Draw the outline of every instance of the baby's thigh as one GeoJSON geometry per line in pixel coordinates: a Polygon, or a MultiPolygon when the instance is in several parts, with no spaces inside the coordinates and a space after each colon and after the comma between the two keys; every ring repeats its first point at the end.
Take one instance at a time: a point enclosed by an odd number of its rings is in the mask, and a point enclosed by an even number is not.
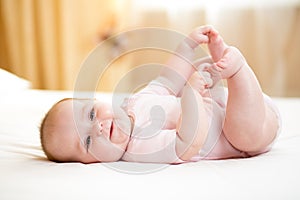
{"type": "MultiPolygon", "coordinates": [[[[272,142],[264,148],[262,150],[254,152],[248,152],[248,155],[253,156],[257,155],[270,151],[278,137],[281,132],[282,126],[282,121],[281,116],[279,110],[275,104],[270,97],[264,94],[264,100],[268,110],[269,114],[270,117],[275,127],[275,135],[273,138],[272,142]]],[[[265,131],[271,134],[272,132],[272,131],[268,130],[265,131]]],[[[270,127],[269,125],[266,126],[270,127]]],[[[273,132],[274,133],[274,130],[273,132]]]]}

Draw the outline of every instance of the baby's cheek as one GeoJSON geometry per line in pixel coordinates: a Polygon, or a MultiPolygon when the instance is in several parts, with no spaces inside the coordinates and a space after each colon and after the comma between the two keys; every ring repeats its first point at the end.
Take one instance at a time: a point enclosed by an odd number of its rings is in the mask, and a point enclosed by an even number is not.
{"type": "Polygon", "coordinates": [[[126,145],[129,140],[129,134],[128,136],[129,132],[128,134],[123,132],[120,128],[116,127],[115,128],[114,133],[112,135],[111,139],[112,143],[117,144],[124,144],[125,147],[126,145]]]}

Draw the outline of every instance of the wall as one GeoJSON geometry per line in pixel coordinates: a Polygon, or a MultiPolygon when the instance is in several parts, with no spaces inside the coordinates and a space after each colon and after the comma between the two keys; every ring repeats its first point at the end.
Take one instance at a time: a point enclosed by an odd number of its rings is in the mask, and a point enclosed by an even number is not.
{"type": "MultiPolygon", "coordinates": [[[[238,47],[243,53],[258,77],[265,92],[273,96],[300,96],[299,66],[300,60],[299,54],[300,50],[300,0],[288,0],[236,1],[232,0],[224,1],[219,0],[205,1],[173,1],[115,0],[111,1],[101,0],[28,0],[24,1],[14,0],[0,0],[0,66],[18,75],[30,80],[35,88],[42,89],[73,89],[79,73],[83,73],[82,67],[85,63],[85,59],[94,48],[111,36],[140,27],[158,27],[175,31],[181,34],[188,34],[194,27],[205,24],[212,24],[217,28],[228,44],[238,47]]],[[[144,74],[136,74],[130,73],[139,66],[152,62],[163,63],[171,54],[155,50],[142,50],[126,53],[126,49],[138,41],[135,36],[129,35],[118,40],[107,43],[105,56],[96,57],[88,63],[96,68],[101,63],[112,61],[98,78],[89,78],[98,73],[97,69],[86,71],[86,78],[82,81],[80,89],[84,90],[94,88],[101,91],[113,91],[122,78],[122,85],[118,86],[120,91],[127,91],[138,86],[140,80],[153,77],[158,73],[157,69],[147,72],[147,77],[143,78],[144,74]],[[122,56],[112,59],[116,51],[125,52],[122,56]]],[[[175,44],[177,41],[146,36],[138,42],[170,42],[175,44]]]]}
{"type": "MultiPolygon", "coordinates": [[[[157,6],[152,6],[150,10],[147,4],[136,12],[136,16],[139,16],[135,22],[136,26],[155,26],[171,28],[184,34],[186,34],[193,29],[193,27],[205,24],[210,24],[217,28],[220,33],[228,44],[238,47],[245,56],[256,74],[265,92],[273,96],[300,96],[300,81],[298,81],[300,72],[300,56],[298,56],[300,49],[300,1],[286,0],[288,1],[270,1],[266,0],[260,1],[236,1],[232,0],[226,1],[215,1],[205,3],[202,1],[197,2],[193,1],[189,1],[185,3],[179,2],[177,6],[168,5],[162,6],[158,3],[157,6]],[[195,4],[193,7],[191,3],[195,4]],[[160,19],[156,21],[153,19],[160,19]]],[[[143,56],[138,56],[133,63],[139,65],[145,59],[148,63],[151,53],[143,56]]]]}

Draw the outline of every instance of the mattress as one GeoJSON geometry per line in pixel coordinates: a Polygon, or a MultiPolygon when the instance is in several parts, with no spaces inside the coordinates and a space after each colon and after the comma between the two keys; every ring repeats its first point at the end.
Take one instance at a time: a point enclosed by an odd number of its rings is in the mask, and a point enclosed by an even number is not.
{"type": "MultiPolygon", "coordinates": [[[[28,89],[1,90],[0,107],[0,200],[15,199],[98,199],[187,199],[268,199],[277,200],[288,199],[300,199],[300,130],[299,126],[300,98],[273,98],[278,106],[282,116],[282,131],[270,152],[254,157],[242,159],[210,160],[174,165],[120,162],[87,164],[75,163],[55,163],[47,160],[40,146],[39,133],[39,126],[44,115],[53,103],[64,97],[72,97],[72,91],[48,91],[28,89]]],[[[97,97],[109,99],[112,95],[108,93],[97,93],[97,97]]]]}

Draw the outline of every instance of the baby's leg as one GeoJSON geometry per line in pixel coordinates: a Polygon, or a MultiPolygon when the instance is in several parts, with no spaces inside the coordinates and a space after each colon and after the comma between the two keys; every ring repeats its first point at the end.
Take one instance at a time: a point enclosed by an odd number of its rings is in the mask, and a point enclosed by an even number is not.
{"type": "Polygon", "coordinates": [[[264,100],[263,93],[255,75],[240,52],[236,49],[231,49],[224,55],[224,66],[235,67],[230,65],[236,64],[241,65],[236,73],[227,78],[228,88],[228,97],[224,127],[224,133],[226,137],[233,146],[242,151],[251,152],[260,151],[266,148],[274,139],[276,135],[278,127],[278,120],[276,114],[264,100]],[[231,63],[232,59],[236,62],[231,63]]]}
{"type": "Polygon", "coordinates": [[[238,49],[226,45],[221,37],[216,30],[209,26],[205,26],[202,37],[207,36],[209,39],[207,43],[209,49],[213,60],[215,63],[206,70],[211,73],[211,77],[214,81],[220,79],[220,78],[227,79],[229,95],[228,96],[225,121],[223,130],[226,137],[233,146],[242,151],[255,152],[265,149],[274,139],[276,135],[278,127],[278,123],[277,116],[264,100],[263,93],[254,73],[248,65],[245,59],[238,49]]]}

